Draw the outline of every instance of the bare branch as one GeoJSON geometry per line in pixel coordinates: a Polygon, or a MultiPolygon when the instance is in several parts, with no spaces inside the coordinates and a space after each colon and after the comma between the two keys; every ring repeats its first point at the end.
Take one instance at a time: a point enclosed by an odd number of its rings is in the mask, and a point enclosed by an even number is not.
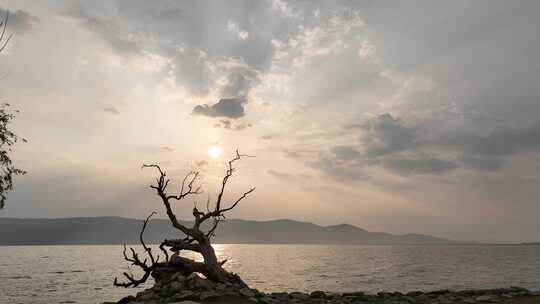
{"type": "Polygon", "coordinates": [[[148,222],[151,217],[157,213],[154,211],[147,217],[143,224],[143,226],[139,235],[139,239],[144,249],[148,254],[153,265],[154,264],[158,261],[156,260],[155,260],[153,255],[151,251],[151,248],[147,247],[145,243],[144,244],[143,235],[145,230],[148,222]]]}
{"type": "Polygon", "coordinates": [[[162,201],[166,209],[166,212],[173,226],[174,227],[180,230],[187,235],[191,235],[191,230],[183,225],[177,220],[176,216],[172,210],[171,206],[169,201],[171,197],[168,197],[166,193],[164,188],[168,181],[166,178],[166,173],[162,170],[160,166],[156,164],[152,164],[148,165],[147,164],[143,164],[142,168],[156,168],[160,175],[157,179],[157,185],[151,185],[150,187],[156,190],[162,201]]]}
{"type": "Polygon", "coordinates": [[[216,282],[240,284],[245,285],[239,277],[227,272],[222,267],[226,261],[219,261],[211,244],[211,238],[214,237],[219,223],[225,220],[225,213],[233,209],[252,192],[256,189],[252,187],[224,208],[223,199],[227,184],[235,171],[235,163],[243,158],[252,156],[241,154],[236,149],[234,157],[227,164],[226,170],[214,205],[211,206],[209,195],[206,204],[206,212],[201,212],[195,202],[192,212],[195,222],[192,227],[187,227],[180,223],[171,207],[171,200],[181,200],[191,195],[197,195],[202,193],[199,181],[200,177],[200,171],[191,171],[184,176],[179,187],[179,192],[175,194],[167,194],[167,187],[170,181],[167,177],[166,173],[158,164],[144,164],[141,168],[155,168],[159,173],[154,184],[150,185],[160,197],[172,226],[186,234],[184,238],[168,240],[164,240],[159,247],[168,263],[158,263],[159,255],[155,258],[148,246],[144,243],[143,234],[150,219],[155,213],[150,214],[144,222],[139,238],[148,258],[142,261],[133,248],[130,248],[130,255],[124,246],[124,258],[132,264],[139,267],[144,271],[144,275],[141,279],[137,279],[131,274],[123,273],[128,282],[122,283],[115,279],[115,286],[134,287],[145,282],[149,275],[157,265],[161,267],[171,267],[185,274],[193,272],[201,273],[207,278],[216,282]],[[199,262],[174,254],[170,260],[166,247],[200,253],[203,257],[204,262],[199,262]],[[209,219],[213,219],[213,223],[205,233],[200,229],[200,225],[209,219]]]}
{"type": "Polygon", "coordinates": [[[237,150],[234,158],[228,162],[228,166],[225,175],[222,180],[221,188],[216,201],[215,207],[213,211],[209,211],[201,217],[196,219],[194,227],[198,229],[203,222],[210,218],[218,219],[218,222],[214,221],[214,226],[210,230],[208,236],[213,235],[214,230],[215,230],[220,218],[224,216],[224,212],[229,211],[236,207],[238,203],[248,196],[249,194],[255,190],[255,188],[252,188],[246,192],[241,196],[233,203],[229,207],[222,209],[222,200],[223,196],[227,183],[235,170],[234,163],[239,160],[243,157],[254,157],[249,155],[240,154],[238,150],[237,150]]]}
{"type": "Polygon", "coordinates": [[[236,207],[236,205],[251,193],[255,190],[255,188],[251,188],[250,190],[246,192],[240,197],[229,207],[221,210],[222,213],[227,211],[231,210],[236,207]]]}
{"type": "Polygon", "coordinates": [[[0,23],[0,25],[2,28],[2,32],[0,35],[0,43],[2,44],[0,48],[0,52],[2,52],[7,45],[11,38],[12,38],[13,34],[10,34],[5,40],[4,38],[6,31],[9,18],[9,11],[6,10],[6,15],[5,20],[0,23]]]}
{"type": "Polygon", "coordinates": [[[157,264],[159,260],[159,255],[156,259],[153,255],[150,248],[144,242],[143,235],[147,226],[149,219],[157,212],[153,212],[144,220],[142,228],[140,232],[139,237],[140,242],[144,249],[150,259],[151,264],[149,266],[147,263],[148,259],[146,257],[142,262],[136,251],[131,247],[129,249],[131,253],[131,257],[128,256],[127,251],[127,247],[124,243],[123,248],[123,255],[125,260],[131,262],[131,264],[140,268],[144,271],[144,275],[139,279],[135,279],[134,276],[124,272],[124,276],[127,278],[128,282],[122,283],[121,284],[116,277],[113,282],[115,286],[128,287],[135,287],[145,282],[149,277],[152,271],[157,264]]]}

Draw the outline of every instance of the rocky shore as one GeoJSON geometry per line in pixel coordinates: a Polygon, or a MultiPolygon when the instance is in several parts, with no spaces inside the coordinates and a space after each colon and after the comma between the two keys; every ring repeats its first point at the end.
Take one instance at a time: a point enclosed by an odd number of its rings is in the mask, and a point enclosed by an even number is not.
{"type": "Polygon", "coordinates": [[[117,302],[107,302],[103,304],[151,304],[166,303],[185,304],[208,303],[253,303],[270,304],[293,303],[317,303],[340,304],[356,303],[391,304],[421,304],[425,303],[442,304],[462,303],[467,304],[501,303],[540,304],[540,293],[517,287],[486,290],[468,290],[458,291],[440,290],[427,292],[417,291],[405,293],[395,292],[381,292],[374,294],[361,292],[339,293],[316,291],[310,293],[292,292],[264,293],[244,285],[222,284],[213,282],[200,277],[195,274],[184,276],[179,273],[168,274],[158,273],[153,287],[140,292],[135,296],[128,296],[117,302]]]}

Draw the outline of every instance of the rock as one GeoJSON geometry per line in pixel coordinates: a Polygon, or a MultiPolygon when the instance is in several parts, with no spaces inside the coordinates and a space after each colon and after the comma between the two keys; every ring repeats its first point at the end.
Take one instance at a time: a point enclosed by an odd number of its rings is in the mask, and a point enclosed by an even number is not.
{"type": "Polygon", "coordinates": [[[310,297],[313,298],[326,298],[326,293],[324,291],[316,290],[318,291],[314,291],[310,293],[310,297]]]}
{"type": "Polygon", "coordinates": [[[466,298],[461,300],[463,303],[468,304],[473,304],[477,302],[473,299],[474,298],[469,297],[466,298]]]}
{"type": "Polygon", "coordinates": [[[204,301],[205,300],[219,297],[220,295],[220,294],[214,291],[203,291],[202,293],[201,291],[200,297],[199,295],[200,300],[204,301]]]}
{"type": "Polygon", "coordinates": [[[441,290],[437,290],[425,293],[431,296],[437,296],[450,293],[451,292],[447,289],[443,289],[441,290]]]}
{"type": "Polygon", "coordinates": [[[310,299],[310,295],[304,293],[298,292],[293,292],[288,295],[293,299],[300,300],[306,300],[310,299]]]}
{"type": "Polygon", "coordinates": [[[412,297],[416,297],[421,295],[424,294],[422,291],[411,291],[413,292],[409,292],[405,295],[412,297]]]}
{"type": "Polygon", "coordinates": [[[273,299],[267,296],[264,296],[258,299],[258,303],[265,304],[274,304],[278,302],[276,299],[273,299]]]}
{"type": "Polygon", "coordinates": [[[172,298],[175,300],[191,300],[198,299],[199,297],[199,295],[194,292],[190,290],[183,290],[173,295],[172,298]]]}
{"type": "Polygon", "coordinates": [[[479,296],[475,298],[475,301],[484,302],[488,302],[492,300],[493,298],[492,296],[488,295],[481,295],[483,296],[479,296]]]}
{"type": "Polygon", "coordinates": [[[187,281],[187,285],[191,288],[199,290],[210,290],[215,288],[216,284],[217,283],[212,282],[212,281],[195,276],[195,278],[191,279],[188,276],[187,281]]]}
{"type": "Polygon", "coordinates": [[[218,291],[225,291],[227,289],[227,285],[222,283],[218,283],[215,288],[217,292],[218,291]]]}
{"type": "Polygon", "coordinates": [[[255,292],[248,288],[241,288],[239,291],[240,295],[247,298],[252,298],[256,296],[255,292]]]}
{"type": "Polygon", "coordinates": [[[180,301],[182,302],[178,302],[168,303],[171,304],[200,304],[199,302],[189,301],[180,301]]]}
{"type": "Polygon", "coordinates": [[[170,285],[169,283],[169,290],[173,291],[171,292],[176,292],[183,289],[183,284],[177,281],[172,281],[170,285]]]}
{"type": "Polygon", "coordinates": [[[176,280],[174,281],[182,282],[186,281],[186,278],[182,273],[178,272],[174,274],[173,274],[171,278],[171,280],[176,280]]]}
{"type": "Polygon", "coordinates": [[[290,298],[288,293],[284,292],[278,292],[276,293],[271,293],[271,297],[272,297],[280,301],[288,301],[290,298]]]}
{"type": "Polygon", "coordinates": [[[134,296],[130,295],[128,296],[127,296],[123,298],[119,301],[118,300],[118,304],[123,304],[133,302],[137,299],[134,296]]]}

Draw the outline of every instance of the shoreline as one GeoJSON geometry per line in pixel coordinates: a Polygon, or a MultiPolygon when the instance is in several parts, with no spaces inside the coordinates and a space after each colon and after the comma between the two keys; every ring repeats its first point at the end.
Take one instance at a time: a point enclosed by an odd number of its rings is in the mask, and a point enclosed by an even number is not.
{"type": "Polygon", "coordinates": [[[157,280],[152,287],[139,292],[135,296],[131,295],[124,298],[117,302],[106,302],[102,304],[156,304],[163,303],[186,304],[226,304],[230,303],[247,304],[312,304],[409,304],[474,304],[497,303],[520,304],[540,304],[540,291],[531,291],[522,287],[513,287],[490,289],[444,290],[400,292],[384,292],[372,293],[360,291],[356,292],[328,292],[317,290],[309,293],[299,292],[274,292],[266,293],[243,285],[239,285],[218,283],[202,278],[195,274],[184,276],[178,272],[168,277],[157,280]]]}

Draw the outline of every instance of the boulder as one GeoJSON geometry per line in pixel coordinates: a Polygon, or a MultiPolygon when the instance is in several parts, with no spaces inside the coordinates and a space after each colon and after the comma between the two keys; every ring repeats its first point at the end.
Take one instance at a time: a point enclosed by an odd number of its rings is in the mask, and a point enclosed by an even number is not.
{"type": "Polygon", "coordinates": [[[326,298],[326,293],[324,291],[316,290],[318,291],[314,291],[310,293],[310,297],[313,298],[326,298]]]}
{"type": "Polygon", "coordinates": [[[239,294],[247,298],[251,298],[255,297],[256,293],[252,290],[248,288],[242,288],[239,290],[239,294]]]}

